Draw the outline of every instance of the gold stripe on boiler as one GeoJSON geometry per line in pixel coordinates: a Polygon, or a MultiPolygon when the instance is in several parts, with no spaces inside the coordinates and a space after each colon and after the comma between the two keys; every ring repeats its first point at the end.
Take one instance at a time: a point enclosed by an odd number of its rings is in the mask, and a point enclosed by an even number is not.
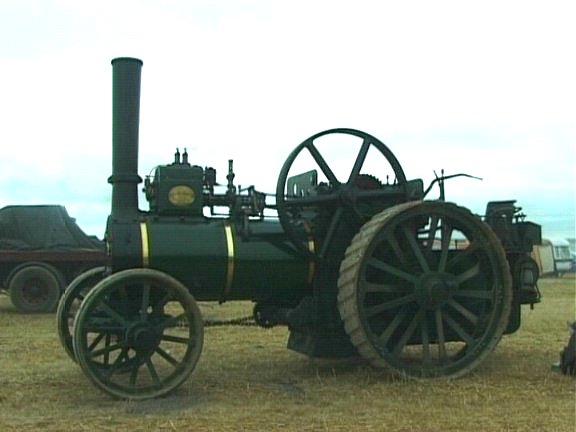
{"type": "Polygon", "coordinates": [[[141,236],[142,258],[142,266],[146,268],[149,267],[150,262],[149,253],[149,242],[147,226],[145,222],[141,222],[140,225],[141,236]]]}

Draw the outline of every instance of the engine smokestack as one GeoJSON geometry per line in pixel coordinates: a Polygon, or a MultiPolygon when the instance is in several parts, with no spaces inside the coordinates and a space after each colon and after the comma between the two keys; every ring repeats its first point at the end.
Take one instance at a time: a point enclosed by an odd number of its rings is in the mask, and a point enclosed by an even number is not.
{"type": "Polygon", "coordinates": [[[116,220],[128,218],[132,218],[138,214],[138,185],[142,180],[138,174],[139,107],[140,103],[140,88],[142,61],[138,59],[124,57],[112,59],[113,73],[113,161],[112,174],[108,180],[113,186],[111,217],[116,220]]]}

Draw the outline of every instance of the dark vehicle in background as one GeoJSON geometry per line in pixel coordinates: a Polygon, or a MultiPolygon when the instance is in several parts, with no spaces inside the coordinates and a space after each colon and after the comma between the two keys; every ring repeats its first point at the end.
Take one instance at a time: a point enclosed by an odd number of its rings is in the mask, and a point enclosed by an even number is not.
{"type": "Polygon", "coordinates": [[[8,294],[14,306],[22,312],[51,312],[55,310],[61,295],[68,283],[79,274],[93,267],[103,265],[107,261],[104,242],[94,237],[86,235],[69,215],[63,206],[55,205],[24,205],[20,206],[6,206],[0,210],[0,283],[3,291],[8,294]]]}

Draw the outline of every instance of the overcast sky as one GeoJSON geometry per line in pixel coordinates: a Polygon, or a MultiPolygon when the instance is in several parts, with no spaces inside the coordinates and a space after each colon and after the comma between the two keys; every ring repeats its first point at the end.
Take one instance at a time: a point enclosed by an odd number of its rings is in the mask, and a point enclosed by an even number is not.
{"type": "MultiPolygon", "coordinates": [[[[237,183],[273,193],[281,165],[292,149],[310,135],[329,128],[346,127],[364,130],[386,143],[400,161],[408,178],[422,178],[427,185],[442,168],[447,174],[463,172],[484,178],[482,182],[458,178],[447,183],[447,198],[482,215],[488,200],[516,199],[532,221],[542,224],[546,237],[575,237],[576,67],[576,3],[572,1],[378,1],[168,0],[162,1],[0,0],[0,127],[2,188],[0,206],[19,204],[63,204],[86,232],[101,237],[110,207],[111,186],[106,182],[111,172],[111,59],[122,55],[143,59],[140,140],[140,175],[145,176],[155,165],[170,163],[175,147],[188,147],[193,164],[215,167],[224,183],[228,159],[234,159],[237,183]]],[[[142,197],[141,209],[148,209],[142,197]]]]}

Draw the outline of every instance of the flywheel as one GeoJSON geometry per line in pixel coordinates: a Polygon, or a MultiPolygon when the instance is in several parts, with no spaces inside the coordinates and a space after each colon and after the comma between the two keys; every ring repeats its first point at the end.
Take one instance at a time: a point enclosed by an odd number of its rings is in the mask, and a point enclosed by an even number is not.
{"type": "Polygon", "coordinates": [[[347,236],[350,231],[353,235],[365,221],[374,214],[373,208],[381,209],[394,198],[404,201],[408,193],[405,187],[407,181],[401,165],[388,147],[372,135],[355,129],[339,128],[324,131],[309,137],[294,149],[287,158],[279,174],[276,191],[276,204],[279,220],[288,237],[297,248],[307,250],[306,246],[310,238],[321,241],[318,255],[324,256],[338,238],[347,236]],[[385,187],[375,175],[386,175],[387,187],[385,187]],[[387,183],[391,181],[394,187],[387,183]]]}
{"type": "Polygon", "coordinates": [[[360,354],[374,366],[389,368],[403,376],[424,377],[456,377],[466,374],[478,366],[497,345],[508,323],[512,299],[511,278],[505,254],[498,239],[488,226],[466,209],[450,203],[413,201],[391,207],[379,213],[363,226],[348,247],[340,269],[338,284],[338,308],[347,333],[360,354]]]}

